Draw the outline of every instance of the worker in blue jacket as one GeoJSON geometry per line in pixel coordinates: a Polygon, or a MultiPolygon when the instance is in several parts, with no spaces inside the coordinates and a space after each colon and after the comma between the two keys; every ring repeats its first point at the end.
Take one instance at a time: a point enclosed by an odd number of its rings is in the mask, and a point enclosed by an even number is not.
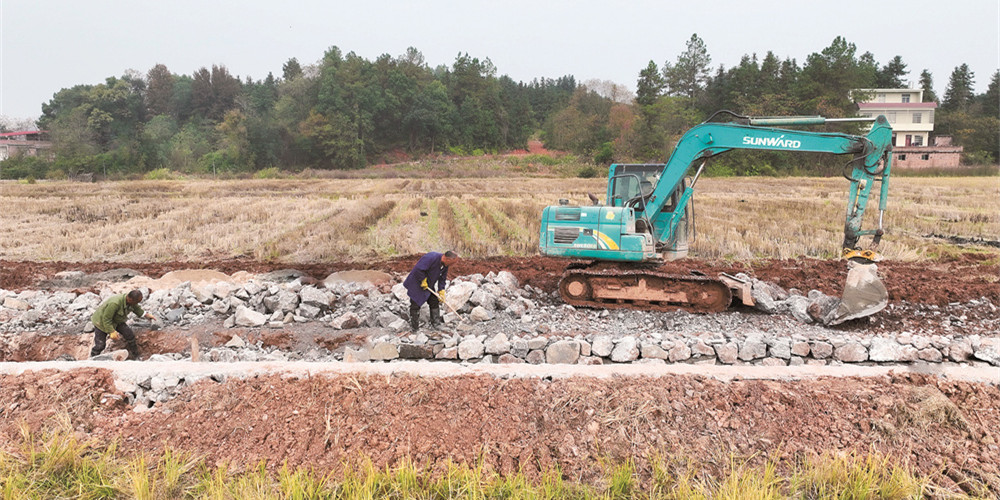
{"type": "Polygon", "coordinates": [[[419,315],[420,309],[425,302],[428,304],[430,312],[429,326],[432,328],[441,323],[440,308],[440,302],[445,301],[445,288],[449,266],[459,260],[459,255],[453,251],[448,251],[443,254],[436,252],[429,252],[420,258],[403,283],[410,299],[410,323],[411,329],[415,334],[419,327],[419,315]]]}

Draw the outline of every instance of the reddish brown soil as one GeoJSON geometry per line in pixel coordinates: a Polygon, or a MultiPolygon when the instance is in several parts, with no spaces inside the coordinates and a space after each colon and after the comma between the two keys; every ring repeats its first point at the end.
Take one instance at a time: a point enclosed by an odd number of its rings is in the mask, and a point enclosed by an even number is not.
{"type": "MultiPolygon", "coordinates": [[[[880,264],[880,272],[889,291],[891,301],[941,305],[987,297],[994,303],[1000,303],[1000,265],[984,262],[985,257],[968,255],[956,260],[925,262],[884,262],[880,264]]],[[[93,273],[127,266],[157,279],[168,271],[184,269],[213,269],[229,274],[242,270],[256,273],[288,268],[295,268],[320,280],[333,272],[351,269],[369,269],[406,274],[419,256],[406,256],[383,261],[291,264],[236,259],[201,262],[127,263],[98,262],[92,263],[0,261],[0,288],[12,290],[29,289],[60,271],[77,270],[93,273]]],[[[803,291],[816,289],[830,295],[839,295],[846,278],[846,263],[838,260],[801,259],[764,261],[750,265],[741,263],[723,264],[690,259],[663,264],[658,270],[685,275],[696,269],[710,276],[723,272],[744,272],[758,278],[803,291]]],[[[465,259],[454,265],[451,274],[455,276],[504,270],[512,272],[520,281],[550,292],[555,290],[562,273],[569,261],[561,258],[539,257],[500,257],[481,259],[465,259]]]]}
{"type": "Polygon", "coordinates": [[[522,471],[530,475],[557,465],[568,478],[592,482],[599,476],[599,459],[643,461],[655,454],[687,457],[725,469],[731,456],[755,459],[768,456],[789,460],[813,453],[838,450],[879,451],[932,476],[945,485],[972,476],[990,484],[995,494],[1000,492],[1000,455],[994,427],[1000,419],[1000,392],[993,386],[911,375],[863,379],[824,379],[794,382],[744,381],[725,382],[685,376],[644,379],[496,379],[489,377],[444,378],[339,376],[299,379],[271,376],[219,384],[207,381],[186,389],[164,405],[165,411],[136,414],[122,402],[101,403],[103,394],[116,392],[108,371],[82,369],[70,372],[38,372],[0,378],[0,435],[5,443],[18,438],[20,421],[37,430],[51,423],[56,414],[67,412],[74,429],[107,443],[118,438],[127,452],[152,452],[167,446],[205,455],[212,462],[228,461],[237,468],[251,466],[264,458],[272,468],[287,460],[290,465],[336,471],[348,457],[367,456],[379,467],[390,466],[407,457],[436,469],[450,460],[472,464],[481,459],[488,467],[504,472],[522,471]]]}
{"type": "MultiPolygon", "coordinates": [[[[196,338],[201,348],[223,346],[237,335],[250,345],[260,343],[265,347],[272,347],[287,351],[303,353],[315,348],[325,348],[332,351],[345,345],[358,346],[369,340],[366,330],[352,330],[349,334],[318,323],[296,324],[282,329],[266,330],[235,328],[224,328],[219,320],[192,326],[184,330],[174,329],[151,331],[144,330],[136,336],[142,360],[156,354],[180,353],[191,355],[191,337],[196,338]]],[[[54,331],[24,333],[0,345],[0,362],[17,362],[54,360],[65,354],[77,359],[84,359],[89,356],[89,351],[93,344],[93,335],[80,333],[81,327],[77,326],[54,331]]],[[[105,353],[125,348],[124,340],[109,339],[105,353]]]]}
{"type": "Polygon", "coordinates": [[[520,149],[511,151],[508,155],[512,156],[537,155],[553,156],[558,153],[547,149],[546,149],[541,141],[535,140],[529,140],[527,144],[527,150],[520,149]]]}

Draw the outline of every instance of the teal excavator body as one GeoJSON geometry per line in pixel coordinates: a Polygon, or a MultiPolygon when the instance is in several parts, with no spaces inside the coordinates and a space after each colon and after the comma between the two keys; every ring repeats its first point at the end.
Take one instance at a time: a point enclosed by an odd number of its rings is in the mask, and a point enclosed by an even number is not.
{"type": "MultiPolygon", "coordinates": [[[[731,122],[706,122],[690,129],[679,141],[666,164],[614,164],[610,166],[605,203],[601,205],[592,197],[593,205],[571,205],[565,200],[543,210],[538,244],[542,254],[577,259],[639,263],[678,259],[687,255],[692,218],[688,209],[699,177],[710,158],[737,149],[800,152],[817,152],[851,155],[843,174],[850,183],[844,227],[843,256],[868,263],[877,260],[876,249],[883,233],[882,216],[886,208],[892,153],[892,130],[884,115],[873,119],[828,119],[821,117],[782,117],[752,118],[721,111],[737,118],[731,122]],[[861,120],[874,121],[867,135],[857,135],[776,128],[780,126],[797,126],[861,120]],[[871,192],[880,183],[878,226],[873,229],[862,229],[862,222],[871,192]],[[861,236],[873,236],[870,249],[859,248],[861,236]]],[[[560,289],[564,299],[571,303],[600,307],[643,307],[651,304],[665,309],[686,308],[681,301],[664,299],[668,293],[650,292],[650,283],[616,283],[612,275],[623,276],[618,282],[651,275],[643,272],[613,272],[605,269],[598,278],[584,270],[568,270],[560,289]],[[614,294],[604,289],[605,285],[615,288],[614,294]]]]}

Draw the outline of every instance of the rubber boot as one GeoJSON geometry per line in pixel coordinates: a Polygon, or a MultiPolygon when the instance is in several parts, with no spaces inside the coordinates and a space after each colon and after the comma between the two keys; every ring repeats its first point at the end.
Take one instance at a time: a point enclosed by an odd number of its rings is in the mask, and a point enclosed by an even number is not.
{"type": "Polygon", "coordinates": [[[419,313],[415,313],[411,312],[410,317],[410,325],[412,333],[417,333],[419,328],[419,313]]]}
{"type": "Polygon", "coordinates": [[[126,349],[128,350],[129,354],[127,358],[129,360],[138,360],[140,359],[138,350],[137,345],[135,341],[126,341],[126,349]]]}
{"type": "Polygon", "coordinates": [[[432,328],[436,328],[440,326],[442,322],[440,315],[440,307],[430,307],[430,315],[429,326],[432,328]]]}

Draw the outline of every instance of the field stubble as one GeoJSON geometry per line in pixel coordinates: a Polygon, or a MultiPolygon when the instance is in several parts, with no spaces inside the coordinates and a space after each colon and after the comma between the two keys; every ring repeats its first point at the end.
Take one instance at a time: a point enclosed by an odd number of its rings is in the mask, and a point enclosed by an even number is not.
{"type": "MultiPolygon", "coordinates": [[[[289,263],[386,257],[453,248],[470,257],[535,255],[541,209],[563,198],[585,204],[588,191],[603,197],[605,179],[525,178],[463,179],[156,181],[94,183],[46,182],[30,185],[4,182],[0,199],[0,253],[9,260],[121,261],[128,262],[244,257],[289,263]]],[[[708,259],[744,260],[799,257],[834,258],[839,255],[848,184],[841,178],[729,178],[700,180],[695,198],[696,234],[691,256],[708,259]]],[[[893,178],[884,224],[888,232],[879,250],[889,259],[912,261],[952,254],[956,248],[947,238],[995,241],[1000,233],[1000,182],[996,178],[893,178]]],[[[875,227],[878,210],[868,210],[865,227],[875,227]]],[[[972,245],[978,251],[997,253],[991,246],[972,245]]],[[[869,206],[877,207],[877,196],[869,206]]]]}

